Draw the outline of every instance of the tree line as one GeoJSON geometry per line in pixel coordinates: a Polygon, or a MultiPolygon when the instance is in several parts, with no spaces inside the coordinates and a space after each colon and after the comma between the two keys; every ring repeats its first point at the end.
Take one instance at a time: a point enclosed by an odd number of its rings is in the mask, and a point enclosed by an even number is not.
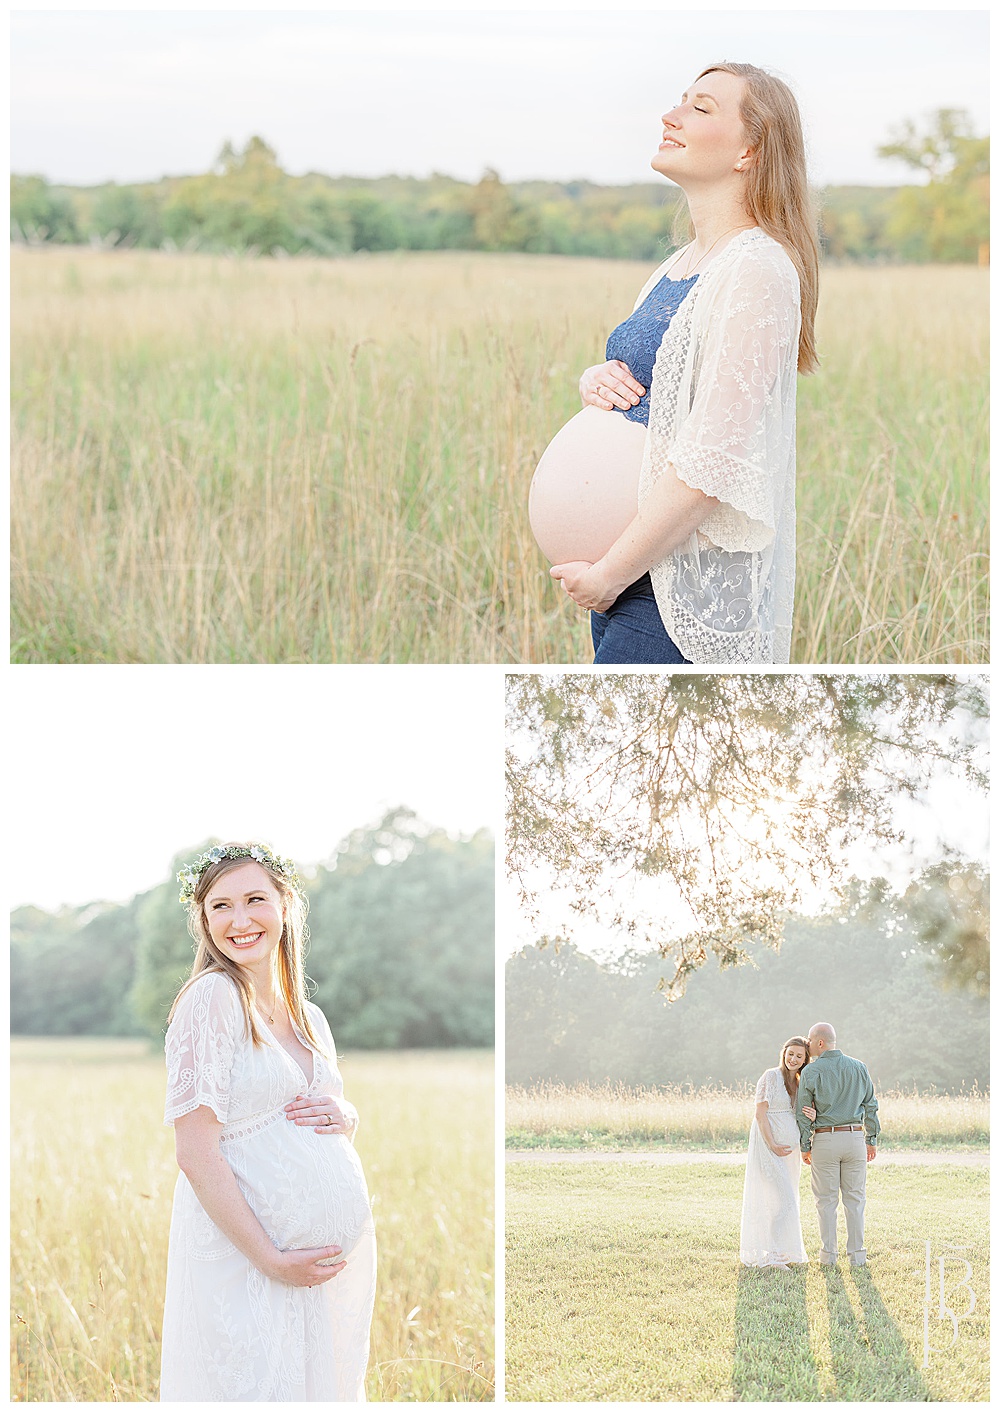
{"type": "MultiPolygon", "coordinates": [[[[484,250],[655,260],[680,238],[681,193],[658,182],[606,187],[586,181],[506,183],[490,168],[474,184],[437,174],[424,179],[391,176],[369,179],[310,174],[295,178],[284,171],[273,148],[256,135],[239,151],[227,142],[210,172],[154,182],[79,188],[54,185],[38,174],[11,177],[11,228],[13,240],[35,244],[83,244],[241,253],[334,256],[366,251],[411,250],[484,250]]],[[[878,150],[880,155],[904,161],[927,176],[927,185],[908,187],[828,187],[816,192],[824,254],[833,260],[899,262],[984,262],[988,238],[989,139],[973,135],[967,116],[956,110],[940,110],[924,131],[911,123],[878,150]]]]}
{"type": "Polygon", "coordinates": [[[821,1020],[834,1023],[844,1051],[864,1061],[881,1089],[897,1086],[944,1093],[989,1083],[989,1012],[985,976],[951,968],[940,917],[950,911],[957,926],[969,923],[968,909],[987,909],[988,877],[978,865],[966,864],[952,872],[954,888],[941,871],[930,870],[900,899],[881,882],[853,885],[844,901],[828,914],[788,918],[780,951],[760,950],[751,966],[704,966],[689,980],[685,994],[670,1004],[659,985],[663,963],[658,953],[629,949],[613,961],[599,962],[569,942],[526,946],[506,963],[506,1081],[526,1085],[534,1082],[729,1085],[755,1082],[764,1069],[777,1063],[781,1042],[821,1020]]]}
{"type": "MultiPolygon", "coordinates": [[[[425,826],[408,810],[394,810],[373,827],[357,830],[340,844],[331,863],[304,880],[309,899],[311,943],[306,963],[316,1003],[325,1011],[340,1047],[369,1048],[477,1047],[494,1043],[493,842],[484,830],[465,840],[425,826]]],[[[33,907],[20,907],[11,917],[11,1029],[14,1034],[162,1037],[168,1010],[193,961],[193,947],[174,876],[178,868],[216,840],[181,852],[172,864],[169,880],[121,905],[97,902],[52,913],[33,907]]]]}

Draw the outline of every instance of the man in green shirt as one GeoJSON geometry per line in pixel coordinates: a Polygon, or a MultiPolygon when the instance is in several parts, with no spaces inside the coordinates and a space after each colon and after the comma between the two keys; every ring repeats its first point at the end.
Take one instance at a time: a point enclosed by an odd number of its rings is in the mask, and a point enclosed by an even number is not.
{"type": "Polygon", "coordinates": [[[874,1160],[880,1127],[872,1081],[864,1064],[839,1051],[833,1026],[820,1022],[810,1029],[808,1039],[810,1062],[801,1071],[796,1108],[803,1162],[811,1166],[811,1181],[820,1227],[821,1245],[820,1264],[834,1265],[837,1258],[837,1220],[838,1196],[843,1199],[847,1228],[847,1252],[850,1265],[866,1264],[864,1241],[865,1188],[867,1164],[874,1160]],[[806,1106],[816,1110],[812,1121],[802,1111],[806,1106]]]}

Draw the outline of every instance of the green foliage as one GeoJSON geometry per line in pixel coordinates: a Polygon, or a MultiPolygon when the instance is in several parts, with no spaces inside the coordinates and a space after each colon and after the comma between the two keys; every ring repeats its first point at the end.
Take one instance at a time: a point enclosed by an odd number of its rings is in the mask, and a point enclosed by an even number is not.
{"type": "MultiPolygon", "coordinates": [[[[354,832],[339,848],[332,865],[309,880],[311,946],[306,967],[318,986],[315,998],[330,1018],[338,1042],[360,1048],[485,1046],[493,1042],[493,846],[485,831],[463,841],[421,824],[409,811],[396,810],[374,828],[354,832]]],[[[34,908],[22,908],[13,918],[11,974],[11,1031],[22,1034],[161,1035],[175,994],[191,969],[194,951],[173,874],[208,843],[183,851],[171,863],[170,880],[120,907],[109,904],[66,910],[53,916],[34,908]]]]}
{"type": "Polygon", "coordinates": [[[878,1088],[918,1086],[922,1091],[954,1092],[975,1082],[984,1089],[989,1083],[989,1010],[987,1000],[962,990],[942,988],[940,967],[921,948],[917,928],[879,886],[856,887],[839,910],[823,917],[789,919],[780,953],[762,952],[754,966],[725,970],[707,966],[690,980],[685,996],[670,1006],[658,989],[660,957],[630,950],[615,964],[599,964],[568,942],[558,949],[527,947],[508,961],[505,988],[507,1024],[506,1055],[509,1084],[604,1082],[651,1086],[677,1083],[734,1085],[755,1082],[764,1069],[776,1063],[781,1042],[823,1019],[835,1024],[843,1049],[867,1063],[878,1088]]]}
{"type": "Polygon", "coordinates": [[[968,115],[959,109],[940,109],[934,115],[929,126],[921,132],[913,121],[907,121],[893,139],[877,149],[881,157],[900,160],[928,175],[927,185],[902,188],[897,192],[886,228],[887,239],[909,260],[967,262],[982,258],[989,239],[989,138],[973,135],[968,115]]]}
{"type": "Polygon", "coordinates": [[[191,849],[177,855],[171,865],[169,880],[143,896],[139,902],[136,973],[133,987],[127,1003],[147,1033],[154,1037],[163,1033],[170,1007],[181,985],[190,974],[196,947],[186,925],[186,909],[178,903],[178,885],[174,879],[179,868],[201,850],[191,849]]]}
{"type": "Polygon", "coordinates": [[[887,227],[898,189],[852,186],[824,188],[818,195],[821,248],[825,256],[840,262],[862,262],[898,260],[906,257],[906,247],[893,243],[888,234],[887,227]]]}
{"type": "Polygon", "coordinates": [[[91,227],[105,243],[120,246],[156,247],[163,243],[165,232],[162,214],[162,201],[150,187],[122,186],[113,183],[97,191],[90,212],[91,227]]]}
{"type": "MultiPolygon", "coordinates": [[[[477,183],[460,182],[437,173],[427,179],[330,177],[315,172],[296,179],[284,172],[272,147],[255,135],[240,152],[226,142],[211,172],[144,185],[57,190],[38,177],[12,177],[12,237],[65,243],[100,237],[104,242],[153,248],[168,244],[219,251],[337,255],[358,251],[457,249],[561,254],[655,261],[672,245],[681,199],[678,191],[655,181],[608,188],[584,181],[507,183],[489,167],[477,183]]],[[[946,112],[929,134],[920,137],[912,123],[882,154],[902,158],[931,176],[930,186],[899,188],[837,187],[818,192],[823,251],[836,260],[975,261],[987,236],[988,139],[971,137],[963,114],[946,112]]]]}
{"type": "Polygon", "coordinates": [[[982,867],[949,857],[927,870],[907,891],[904,902],[909,917],[925,950],[938,961],[943,982],[947,985],[967,989],[982,997],[988,996],[990,967],[989,946],[989,878],[982,867]]]}
{"type": "Polygon", "coordinates": [[[270,255],[281,249],[287,251],[293,243],[293,229],[289,216],[287,197],[288,180],[278,164],[275,152],[259,137],[251,137],[242,152],[236,152],[227,141],[211,174],[183,179],[166,202],[163,215],[165,232],[178,243],[193,242],[204,248],[244,251],[253,250],[270,255]]]}
{"type": "Polygon", "coordinates": [[[405,245],[403,228],[399,217],[392,205],[365,191],[354,191],[342,198],[343,206],[350,223],[351,239],[351,250],[377,251],[401,248],[405,245]]]}
{"type": "Polygon", "coordinates": [[[78,226],[72,203],[63,195],[54,190],[41,175],[21,176],[12,175],[10,187],[10,209],[11,237],[33,243],[42,242],[66,244],[79,243],[84,236],[78,226]]]}
{"type": "Polygon", "coordinates": [[[333,256],[348,253],[354,248],[353,242],[354,230],[352,219],[344,201],[323,185],[303,185],[292,216],[294,249],[311,250],[320,255],[333,256]]]}
{"type": "Polygon", "coordinates": [[[64,909],[53,916],[31,906],[14,911],[11,920],[11,1028],[13,1033],[78,1035],[98,1033],[112,1036],[141,1034],[142,1026],[124,1002],[135,976],[138,898],[122,907],[100,902],[82,908],[64,909]]]}
{"type": "Polygon", "coordinates": [[[523,202],[516,199],[495,170],[487,168],[472,194],[470,206],[473,229],[473,247],[482,250],[510,250],[531,251],[539,249],[540,222],[536,212],[523,202]]]}
{"type": "Polygon", "coordinates": [[[317,984],[316,1001],[330,1018],[339,1043],[360,1047],[437,1047],[491,1043],[493,1034],[493,847],[484,831],[467,841],[456,842],[441,832],[427,832],[408,811],[395,811],[375,829],[357,831],[342,845],[328,882],[313,891],[311,911],[312,946],[308,970],[317,984]]]}

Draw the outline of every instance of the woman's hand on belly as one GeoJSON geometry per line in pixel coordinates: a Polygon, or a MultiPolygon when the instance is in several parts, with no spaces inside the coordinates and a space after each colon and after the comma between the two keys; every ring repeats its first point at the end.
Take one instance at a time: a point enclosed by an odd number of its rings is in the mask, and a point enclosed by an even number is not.
{"type": "Polygon", "coordinates": [[[312,1287],[326,1282],[333,1278],[345,1268],[347,1262],[342,1260],[332,1264],[319,1263],[334,1260],[342,1251],[337,1245],[305,1249],[294,1249],[277,1252],[271,1269],[264,1271],[269,1277],[286,1284],[303,1287],[312,1287]]]}
{"type": "Polygon", "coordinates": [[[580,379],[579,386],[582,403],[606,410],[617,408],[624,410],[637,406],[646,389],[634,378],[626,364],[616,359],[586,369],[580,379]]]}
{"type": "Polygon", "coordinates": [[[601,612],[606,611],[628,585],[611,579],[602,560],[595,563],[576,561],[553,566],[549,573],[553,578],[561,581],[565,590],[578,606],[586,610],[601,612]]]}
{"type": "Polygon", "coordinates": [[[311,1126],[319,1134],[352,1136],[358,1121],[353,1109],[342,1108],[333,1097],[321,1094],[310,1097],[299,1096],[285,1107],[286,1119],[293,1121],[300,1126],[311,1126]]]}

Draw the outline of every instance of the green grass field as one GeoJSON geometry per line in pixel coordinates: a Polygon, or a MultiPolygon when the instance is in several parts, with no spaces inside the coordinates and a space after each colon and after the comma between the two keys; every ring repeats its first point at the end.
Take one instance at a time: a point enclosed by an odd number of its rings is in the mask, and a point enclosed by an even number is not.
{"type": "MultiPolygon", "coordinates": [[[[753,1090],[711,1086],[698,1089],[666,1085],[653,1088],[631,1088],[617,1083],[568,1085],[551,1083],[531,1087],[507,1086],[505,1106],[506,1144],[507,1148],[606,1151],[676,1149],[720,1151],[745,1150],[754,1109],[753,1090]]],[[[984,1150],[989,1144],[989,1095],[974,1087],[957,1095],[935,1095],[896,1091],[878,1093],[884,1145],[902,1149],[984,1150]]]]}
{"type": "MultiPolygon", "coordinates": [[[[666,1168],[608,1163],[508,1167],[506,1186],[506,1397],[526,1401],[983,1401],[988,1399],[988,1173],[955,1167],[869,1168],[866,1232],[869,1266],[852,1271],[843,1258],[831,1272],[819,1267],[817,1231],[807,1177],[802,1178],[802,1208],[808,1268],[790,1271],[742,1269],[737,1260],[743,1171],[693,1164],[666,1168]],[[971,1264],[976,1310],[958,1324],[958,1339],[950,1348],[951,1321],[938,1319],[937,1260],[948,1243],[959,1246],[971,1264]],[[924,1241],[932,1241],[934,1301],[928,1328],[933,1351],[924,1366],[924,1241]]],[[[948,1265],[946,1303],[961,1316],[969,1297],[958,1285],[965,1268],[948,1265]]]]}
{"type": "MultiPolygon", "coordinates": [[[[578,374],[601,357],[607,333],[627,313],[649,269],[633,263],[525,255],[401,254],[334,260],[267,260],[56,248],[14,250],[12,281],[12,655],[17,662],[433,662],[588,663],[587,622],[552,582],[528,531],[525,502],[533,468],[551,436],[578,408],[578,374]]],[[[827,663],[971,663],[987,661],[986,269],[936,267],[828,269],[823,278],[818,335],[824,370],[800,382],[797,606],[792,661],[827,663]]]]}
{"type": "MultiPolygon", "coordinates": [[[[156,1401],[159,1369],[159,1341],[171,1200],[177,1173],[171,1130],[161,1126],[165,1077],[162,1057],[130,1041],[14,1040],[11,1141],[13,1401],[156,1401]]],[[[482,1052],[350,1053],[342,1062],[346,1093],[363,1114],[356,1145],[364,1163],[377,1223],[380,1262],[367,1395],[375,1401],[493,1401],[494,1297],[494,1213],[493,1056],[482,1052]]]]}

